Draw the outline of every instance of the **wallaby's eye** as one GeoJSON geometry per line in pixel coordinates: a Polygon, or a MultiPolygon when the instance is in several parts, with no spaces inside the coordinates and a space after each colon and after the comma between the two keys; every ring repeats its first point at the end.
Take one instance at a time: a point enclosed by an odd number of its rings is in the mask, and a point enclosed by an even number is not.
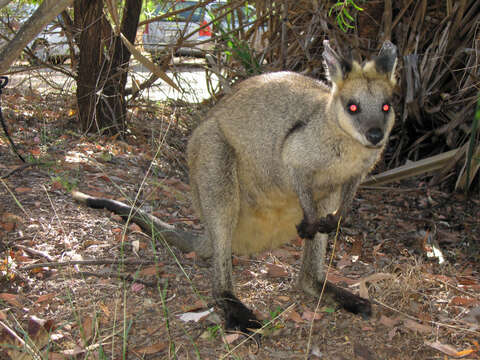
{"type": "Polygon", "coordinates": [[[359,111],[359,107],[358,105],[354,103],[349,103],[351,104],[348,104],[347,108],[349,112],[350,113],[352,114],[360,112],[359,111]]]}
{"type": "Polygon", "coordinates": [[[382,109],[384,113],[389,112],[390,108],[390,105],[386,103],[384,105],[383,103],[382,109]]]}

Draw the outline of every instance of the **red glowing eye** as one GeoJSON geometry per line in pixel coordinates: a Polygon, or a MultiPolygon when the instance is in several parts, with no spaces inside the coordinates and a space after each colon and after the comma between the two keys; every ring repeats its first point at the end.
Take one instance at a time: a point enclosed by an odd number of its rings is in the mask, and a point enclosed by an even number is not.
{"type": "Polygon", "coordinates": [[[349,111],[352,113],[357,112],[358,108],[359,107],[355,104],[350,104],[349,107],[349,111]]]}
{"type": "Polygon", "coordinates": [[[390,108],[390,105],[388,104],[384,104],[382,108],[382,109],[384,112],[388,112],[390,108]]]}

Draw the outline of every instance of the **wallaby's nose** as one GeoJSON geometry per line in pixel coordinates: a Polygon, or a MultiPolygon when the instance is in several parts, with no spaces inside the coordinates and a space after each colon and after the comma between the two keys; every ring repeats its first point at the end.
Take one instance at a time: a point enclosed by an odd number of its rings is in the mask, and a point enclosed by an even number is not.
{"type": "Polygon", "coordinates": [[[373,145],[377,145],[383,138],[384,135],[382,130],[379,128],[370,128],[367,132],[366,137],[369,142],[373,145]]]}

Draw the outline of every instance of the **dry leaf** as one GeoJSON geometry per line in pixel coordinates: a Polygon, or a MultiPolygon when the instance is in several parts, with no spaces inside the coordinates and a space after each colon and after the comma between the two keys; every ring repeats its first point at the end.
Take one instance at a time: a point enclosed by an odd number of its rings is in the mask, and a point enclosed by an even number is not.
{"type": "Polygon", "coordinates": [[[8,222],[6,223],[0,223],[0,227],[4,229],[5,231],[10,232],[14,230],[15,228],[15,223],[8,222]]]}
{"type": "Polygon", "coordinates": [[[139,240],[135,240],[131,242],[132,247],[132,251],[137,254],[140,248],[140,242],[139,240]]]}
{"type": "Polygon", "coordinates": [[[232,343],[241,337],[241,335],[237,333],[231,333],[233,334],[228,334],[223,337],[225,343],[230,344],[232,343]]]}
{"type": "MultiPolygon", "coordinates": [[[[53,322],[45,320],[33,316],[29,318],[26,334],[28,335],[28,346],[31,350],[36,351],[33,349],[40,349],[46,346],[49,341],[49,333],[53,328],[53,322]]],[[[32,354],[26,351],[21,350],[25,347],[21,344],[10,334],[4,331],[0,340],[6,353],[13,359],[18,360],[30,360],[33,358],[40,358],[40,356],[32,357],[32,354]]]]}
{"type": "Polygon", "coordinates": [[[455,356],[458,357],[463,357],[471,354],[477,352],[477,350],[473,349],[469,349],[465,350],[457,352],[455,356]]]}
{"type": "Polygon", "coordinates": [[[479,300],[472,298],[468,297],[456,296],[452,298],[450,302],[450,305],[459,306],[464,306],[468,307],[469,306],[478,305],[480,302],[479,300]]]}
{"type": "Polygon", "coordinates": [[[271,251],[271,255],[272,255],[278,258],[286,258],[290,256],[291,256],[290,252],[287,250],[283,248],[278,248],[271,251]]]}
{"type": "Polygon", "coordinates": [[[140,283],[134,282],[131,287],[132,292],[134,292],[134,293],[142,291],[145,287],[146,286],[140,283]]]}
{"type": "Polygon", "coordinates": [[[129,230],[133,232],[142,232],[142,230],[139,225],[135,224],[136,223],[131,223],[128,227],[129,230]]]}
{"type": "Polygon", "coordinates": [[[153,276],[157,274],[157,273],[161,273],[162,271],[163,264],[157,264],[145,268],[139,272],[139,275],[144,276],[153,276]]]}
{"type": "Polygon", "coordinates": [[[196,252],[192,251],[192,252],[185,253],[184,256],[185,258],[190,259],[195,259],[197,257],[196,252]]]}
{"type": "Polygon", "coordinates": [[[207,303],[205,301],[201,300],[197,300],[194,304],[190,304],[184,305],[181,306],[182,311],[187,312],[191,312],[197,310],[203,309],[207,307],[207,303]]]}
{"type": "Polygon", "coordinates": [[[114,237],[115,241],[120,243],[122,242],[126,242],[128,239],[128,235],[123,233],[117,233],[119,234],[115,234],[114,237]]]}
{"type": "Polygon", "coordinates": [[[421,324],[415,321],[410,319],[406,319],[405,321],[404,319],[404,326],[409,329],[421,333],[430,333],[433,331],[432,330],[431,326],[421,324]]]}
{"type": "Polygon", "coordinates": [[[304,311],[302,315],[302,319],[307,320],[305,321],[319,320],[325,315],[321,313],[316,313],[312,311],[307,311],[309,310],[305,311],[304,311]]]}
{"type": "Polygon", "coordinates": [[[93,322],[93,317],[89,316],[87,316],[83,319],[82,324],[82,329],[83,331],[82,336],[83,334],[82,339],[84,343],[84,346],[88,346],[89,341],[92,337],[94,329],[93,322]]]}
{"type": "Polygon", "coordinates": [[[23,218],[15,214],[6,212],[2,215],[2,221],[7,223],[11,223],[18,224],[23,223],[23,218]]]}
{"type": "Polygon", "coordinates": [[[358,284],[358,280],[353,279],[345,277],[339,274],[338,272],[330,271],[328,274],[328,281],[329,281],[335,284],[344,283],[348,285],[358,284]]]}
{"type": "Polygon", "coordinates": [[[214,311],[213,308],[207,309],[209,310],[198,312],[188,312],[183,314],[177,315],[178,318],[184,322],[195,321],[193,322],[198,322],[206,317],[214,311]]]}
{"type": "Polygon", "coordinates": [[[102,303],[100,303],[99,306],[104,314],[105,314],[107,318],[109,318],[111,314],[111,312],[109,308],[109,307],[102,303]]]}
{"type": "Polygon", "coordinates": [[[17,187],[19,188],[15,188],[15,192],[20,193],[24,193],[31,192],[32,190],[32,188],[26,187],[17,187]]]}
{"type": "Polygon", "coordinates": [[[72,349],[69,349],[61,351],[61,353],[70,358],[71,357],[75,357],[80,354],[82,354],[86,351],[84,349],[77,345],[72,349]]]}
{"type": "Polygon", "coordinates": [[[54,298],[57,294],[55,293],[50,293],[48,294],[47,294],[39,296],[39,297],[35,303],[37,304],[43,302],[48,301],[54,298]]]}
{"type": "Polygon", "coordinates": [[[286,277],[288,276],[288,272],[282,267],[278,265],[274,264],[267,264],[267,272],[270,277],[286,277]]]}
{"type": "Polygon", "coordinates": [[[135,348],[133,351],[143,355],[154,354],[162,351],[166,349],[168,345],[166,342],[161,342],[148,346],[139,348],[135,348]]]}
{"type": "Polygon", "coordinates": [[[19,300],[19,296],[14,294],[4,293],[0,293],[0,300],[2,300],[16,307],[21,308],[22,306],[22,305],[19,300]]]}
{"type": "Polygon", "coordinates": [[[98,178],[104,180],[106,182],[112,182],[112,180],[106,175],[102,175],[98,176],[98,178]]]}
{"type": "Polygon", "coordinates": [[[294,310],[291,310],[287,313],[286,318],[296,323],[300,323],[304,322],[304,321],[300,315],[299,313],[294,310]]]}
{"type": "Polygon", "coordinates": [[[381,315],[380,320],[379,318],[379,323],[386,326],[391,328],[397,325],[401,322],[401,320],[397,318],[391,318],[384,315],[381,315]]]}
{"type": "Polygon", "coordinates": [[[53,181],[55,182],[52,182],[51,186],[51,190],[61,190],[63,189],[63,185],[58,181],[53,181]]]}
{"type": "Polygon", "coordinates": [[[425,341],[425,345],[429,346],[449,356],[456,356],[456,355],[458,352],[453,346],[445,344],[443,344],[437,341],[433,342],[431,342],[425,341]]]}

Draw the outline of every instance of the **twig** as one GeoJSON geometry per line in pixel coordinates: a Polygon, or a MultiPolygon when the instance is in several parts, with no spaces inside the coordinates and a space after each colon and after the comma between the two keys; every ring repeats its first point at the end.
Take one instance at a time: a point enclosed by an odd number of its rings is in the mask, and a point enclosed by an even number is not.
{"type": "MultiPolygon", "coordinates": [[[[467,332],[476,335],[480,335],[480,332],[475,330],[464,328],[457,326],[439,322],[432,320],[428,321],[424,321],[432,325],[439,327],[444,327],[457,330],[467,332]]],[[[409,319],[412,320],[419,322],[420,321],[418,317],[412,316],[404,312],[390,306],[378,300],[374,299],[370,300],[376,304],[401,315],[404,316],[409,319]]]]}
{"type": "Polygon", "coordinates": [[[42,164],[38,163],[27,163],[22,165],[21,165],[10,171],[6,174],[0,177],[0,178],[5,179],[7,178],[16,172],[19,171],[26,169],[26,168],[40,165],[42,164]]]}
{"type": "Polygon", "coordinates": [[[157,285],[157,281],[148,281],[133,277],[132,275],[128,274],[120,274],[112,272],[101,273],[89,272],[76,272],[71,274],[72,276],[77,277],[87,277],[91,276],[105,278],[110,278],[112,277],[127,281],[136,282],[144,285],[149,287],[153,287],[157,285]]]}
{"type": "Polygon", "coordinates": [[[149,265],[159,263],[155,260],[127,260],[129,259],[121,260],[123,259],[118,260],[108,259],[98,260],[81,260],[60,262],[56,262],[40,263],[28,265],[21,267],[20,270],[29,270],[42,267],[50,267],[54,268],[67,266],[78,265],[105,265],[109,264],[134,265],[149,265]]]}
{"type": "Polygon", "coordinates": [[[40,256],[46,258],[48,261],[53,262],[55,259],[51,256],[45,252],[33,249],[29,247],[19,244],[14,244],[14,247],[16,247],[25,251],[31,254],[40,256]]]}
{"type": "Polygon", "coordinates": [[[27,349],[33,360],[41,360],[41,357],[33,350],[31,346],[24,341],[17,333],[6,324],[4,322],[0,321],[0,325],[24,347],[27,349]]]}

